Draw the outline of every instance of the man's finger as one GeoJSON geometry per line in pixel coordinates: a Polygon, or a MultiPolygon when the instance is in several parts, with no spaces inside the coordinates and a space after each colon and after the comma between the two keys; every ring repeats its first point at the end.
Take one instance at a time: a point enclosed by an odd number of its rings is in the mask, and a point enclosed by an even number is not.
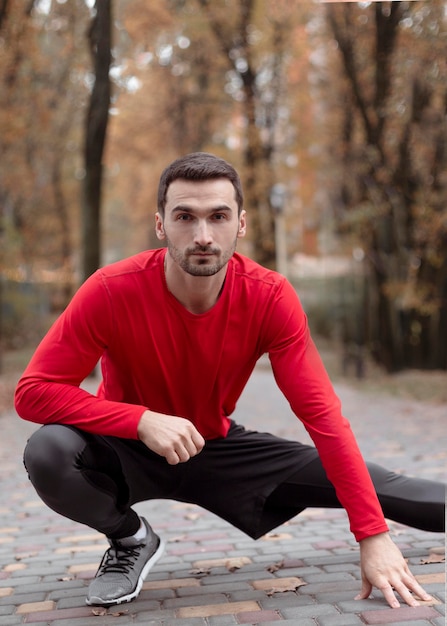
{"type": "Polygon", "coordinates": [[[383,594],[386,600],[391,608],[399,608],[400,604],[394,593],[393,588],[388,583],[387,585],[380,588],[380,590],[383,594]]]}
{"type": "MultiPolygon", "coordinates": [[[[407,589],[411,590],[417,597],[419,599],[423,601],[429,601],[433,600],[432,596],[425,591],[417,581],[414,576],[410,574],[408,582],[406,585],[407,589]]],[[[411,606],[418,606],[419,604],[415,598],[408,592],[409,595],[416,604],[411,604],[411,606]]]]}
{"type": "Polygon", "coordinates": [[[355,598],[355,600],[361,600],[366,599],[371,595],[372,589],[372,585],[367,580],[363,579],[362,582],[362,587],[361,591],[355,598]]]}
{"type": "Polygon", "coordinates": [[[200,433],[196,430],[193,434],[192,440],[196,448],[196,454],[197,454],[202,450],[205,445],[205,440],[200,433]]]}
{"type": "Polygon", "coordinates": [[[180,463],[180,459],[178,455],[175,450],[170,450],[165,454],[163,455],[169,465],[176,465],[180,463]]]}
{"type": "Polygon", "coordinates": [[[399,583],[401,584],[394,586],[395,590],[406,604],[413,607],[419,606],[419,602],[413,597],[408,588],[404,583],[399,583]]]}
{"type": "Polygon", "coordinates": [[[433,597],[428,593],[423,588],[413,576],[412,575],[410,583],[409,582],[408,586],[415,594],[418,598],[424,601],[432,601],[433,597]]]}

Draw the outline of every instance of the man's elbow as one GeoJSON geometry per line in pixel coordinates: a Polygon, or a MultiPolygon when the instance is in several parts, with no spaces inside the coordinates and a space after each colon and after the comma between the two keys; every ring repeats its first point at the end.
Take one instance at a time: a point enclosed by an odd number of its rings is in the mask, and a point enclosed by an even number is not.
{"type": "Polygon", "coordinates": [[[36,413],[35,408],[35,387],[36,383],[26,379],[21,379],[17,384],[14,395],[14,405],[16,412],[20,418],[29,421],[36,421],[35,417],[36,413]]]}

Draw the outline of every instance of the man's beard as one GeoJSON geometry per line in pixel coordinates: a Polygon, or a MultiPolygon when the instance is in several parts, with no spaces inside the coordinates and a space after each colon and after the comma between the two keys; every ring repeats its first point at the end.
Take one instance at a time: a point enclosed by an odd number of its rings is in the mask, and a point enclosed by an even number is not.
{"type": "Polygon", "coordinates": [[[231,248],[223,252],[218,248],[214,248],[211,246],[196,246],[193,248],[188,248],[183,252],[176,248],[168,238],[166,239],[168,250],[170,255],[177,264],[187,273],[193,276],[212,276],[218,273],[228,262],[235,252],[237,240],[236,238],[231,248]],[[195,257],[196,261],[191,263],[191,257],[194,253],[213,254],[217,256],[217,261],[213,263],[210,262],[210,258],[206,257],[202,259],[199,257],[195,257]]]}

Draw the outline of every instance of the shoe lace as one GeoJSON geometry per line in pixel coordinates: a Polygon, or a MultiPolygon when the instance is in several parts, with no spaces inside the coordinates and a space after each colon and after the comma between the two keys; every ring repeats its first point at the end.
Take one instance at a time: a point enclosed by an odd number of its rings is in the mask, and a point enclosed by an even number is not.
{"type": "Polygon", "coordinates": [[[113,546],[107,550],[103,564],[101,566],[101,574],[110,573],[121,573],[128,574],[132,569],[135,564],[135,562],[138,557],[141,546],[137,546],[133,548],[128,548],[124,549],[119,547],[113,546]]]}

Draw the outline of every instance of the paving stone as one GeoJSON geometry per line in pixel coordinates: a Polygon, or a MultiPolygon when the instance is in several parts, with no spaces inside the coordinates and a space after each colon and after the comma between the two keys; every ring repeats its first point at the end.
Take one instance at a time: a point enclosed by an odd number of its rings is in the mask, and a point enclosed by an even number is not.
{"type": "Polygon", "coordinates": [[[434,573],[420,574],[416,575],[416,578],[420,584],[424,586],[434,583],[445,584],[446,578],[445,572],[432,572],[434,573]]]}
{"type": "MultiPolygon", "coordinates": [[[[50,622],[51,626],[111,626],[125,623],[134,624],[132,618],[119,618],[113,617],[112,620],[106,618],[106,622],[103,617],[92,616],[86,617],[84,616],[79,618],[55,619],[50,622]],[[127,621],[124,622],[120,621],[123,619],[127,621]]],[[[33,624],[33,626],[47,626],[47,624],[44,620],[43,624],[39,623],[33,624]]],[[[157,625],[161,626],[161,624],[157,625]]]]}
{"type": "Polygon", "coordinates": [[[281,617],[277,611],[262,611],[258,612],[245,612],[236,614],[237,619],[240,624],[257,624],[269,622],[270,623],[276,621],[281,621],[281,617]]]}
{"type": "MultiPolygon", "coordinates": [[[[359,550],[350,532],[346,512],[339,510],[310,509],[256,541],[199,507],[170,501],[141,503],[135,508],[147,517],[167,542],[167,553],[151,571],[137,600],[103,617],[95,616],[84,603],[87,584],[94,575],[106,545],[105,538],[87,527],[62,518],[45,507],[37,497],[23,470],[21,456],[26,435],[37,427],[7,415],[2,417],[0,493],[7,494],[7,502],[0,509],[0,626],[131,626],[234,626],[247,623],[269,626],[366,626],[376,613],[379,624],[402,626],[444,626],[445,603],[419,608],[433,613],[417,613],[405,606],[393,613],[378,591],[367,601],[353,600],[360,588],[359,550]],[[53,610],[16,613],[18,607],[36,602],[44,609],[45,602],[53,602],[53,610]],[[255,588],[255,581],[266,581],[264,585],[283,585],[283,590],[268,595],[269,589],[255,588]],[[307,584],[294,591],[287,591],[288,579],[303,579],[307,584]],[[207,574],[192,573],[198,563],[210,568],[207,574]],[[402,621],[387,622],[389,615],[402,621]]],[[[417,411],[413,402],[406,402],[405,427],[398,428],[402,453],[394,468],[407,467],[411,473],[423,476],[442,475],[443,458],[431,453],[437,450],[442,454],[441,436],[445,428],[445,415],[430,405],[424,412],[431,425],[424,433],[431,444],[425,448],[430,453],[423,462],[413,451],[422,449],[417,411]]],[[[435,548],[442,554],[444,536],[434,533],[427,533],[391,522],[392,537],[403,550],[412,570],[429,592],[444,602],[444,563],[423,564],[435,548]]],[[[372,402],[354,405],[354,421],[360,405],[356,427],[363,435],[361,443],[372,452],[380,451],[381,441],[396,440],[396,431],[391,438],[386,435],[397,411],[375,395],[372,402]]],[[[300,425],[293,416],[289,423],[277,410],[278,404],[269,400],[270,388],[263,376],[256,374],[254,383],[256,390],[249,403],[239,402],[246,426],[260,428],[265,414],[265,430],[272,427],[272,408],[278,415],[274,423],[285,437],[300,425]]],[[[393,455],[388,454],[387,463],[393,463],[393,455]]]]}
{"type": "Polygon", "coordinates": [[[247,589],[245,589],[231,592],[226,594],[228,596],[228,600],[232,602],[236,602],[249,600],[253,600],[261,604],[264,600],[266,596],[265,592],[254,590],[251,586],[247,589]]]}
{"type": "Polygon", "coordinates": [[[235,616],[231,615],[222,615],[218,616],[211,616],[207,618],[209,626],[232,626],[238,623],[237,622],[235,616]]]}
{"type": "Polygon", "coordinates": [[[290,607],[294,608],[302,606],[314,606],[316,603],[315,598],[308,596],[300,596],[295,593],[287,593],[275,594],[272,596],[264,596],[259,602],[263,609],[278,608],[281,612],[285,607],[290,607]]]}
{"type": "Polygon", "coordinates": [[[289,619],[282,620],[279,624],[276,622],[268,622],[262,625],[265,626],[315,626],[316,624],[315,620],[306,618],[304,619],[299,619],[299,623],[296,619],[289,620],[289,619]]]}
{"type": "Polygon", "coordinates": [[[22,616],[0,616],[0,626],[16,626],[17,624],[21,624],[23,623],[21,617],[22,616]]]}
{"type": "Polygon", "coordinates": [[[48,612],[53,610],[56,604],[52,601],[42,601],[40,602],[31,602],[19,605],[16,612],[20,614],[27,613],[44,612],[48,612]]]}
{"type": "MultiPolygon", "coordinates": [[[[422,620],[416,619],[418,620],[409,619],[411,620],[405,620],[397,623],[396,626],[432,626],[433,621],[431,620],[422,620]]],[[[384,626],[392,626],[392,623],[388,623],[384,626]]],[[[445,622],[441,625],[445,626],[445,622]]]]}
{"type": "Polygon", "coordinates": [[[40,579],[40,576],[36,575],[35,576],[19,577],[15,578],[9,575],[7,579],[0,580],[0,590],[4,587],[13,587],[24,586],[39,583],[40,579]]]}
{"type": "MultiPolygon", "coordinates": [[[[297,568],[294,571],[296,576],[301,577],[299,578],[307,579],[308,576],[317,575],[324,573],[324,570],[321,568],[313,566],[305,566],[297,568]]],[[[292,575],[291,569],[287,568],[288,569],[281,569],[275,572],[275,577],[288,577],[292,575]]]]}
{"type": "Polygon", "coordinates": [[[333,606],[328,604],[315,604],[311,605],[307,605],[293,608],[291,607],[287,607],[281,610],[281,613],[288,619],[305,617],[306,618],[314,618],[318,617],[322,615],[326,615],[330,614],[337,615],[338,613],[337,609],[333,606]]]}
{"type": "Polygon", "coordinates": [[[177,609],[176,614],[177,616],[182,618],[199,617],[206,617],[216,615],[230,614],[237,615],[238,613],[262,611],[256,602],[245,601],[247,602],[240,602],[216,604],[210,605],[184,607],[177,609]]]}
{"type": "Polygon", "coordinates": [[[194,588],[202,586],[200,582],[197,578],[178,578],[176,579],[171,579],[148,581],[146,580],[143,584],[143,589],[150,589],[152,590],[168,588],[171,589],[176,590],[184,588],[194,588]]]}
{"type": "Polygon", "coordinates": [[[164,626],[167,621],[171,620],[176,619],[175,610],[169,609],[164,609],[156,611],[152,610],[152,611],[137,610],[133,615],[133,621],[128,623],[130,624],[135,622],[142,623],[145,625],[149,622],[154,621],[157,623],[157,626],[163,625],[164,626]]]}
{"type": "MultiPolygon", "coordinates": [[[[248,582],[229,582],[225,584],[203,585],[200,589],[200,594],[222,593],[229,596],[236,593],[253,593],[253,590],[251,586],[248,582]]],[[[177,596],[181,597],[199,594],[197,588],[191,587],[184,587],[176,590],[177,596]]]]}
{"type": "MultiPolygon", "coordinates": [[[[253,572],[240,570],[231,574],[227,573],[228,574],[216,575],[208,576],[201,579],[202,585],[211,585],[220,584],[224,585],[230,582],[244,582],[254,580],[253,572]]],[[[265,576],[267,572],[263,572],[263,576],[265,576]]]]}
{"type": "Polygon", "coordinates": [[[203,618],[199,617],[194,618],[188,617],[187,619],[183,619],[179,618],[168,620],[163,620],[163,626],[206,626],[207,620],[203,618]]]}
{"type": "Polygon", "coordinates": [[[344,614],[342,615],[324,615],[317,618],[317,622],[318,626],[357,626],[364,625],[364,623],[358,616],[354,615],[348,615],[344,614]]]}
{"type": "Polygon", "coordinates": [[[395,623],[408,622],[413,622],[424,619],[429,620],[438,617],[439,615],[436,610],[430,607],[421,606],[419,607],[403,607],[396,609],[388,609],[377,611],[362,611],[361,616],[366,624],[379,624],[388,626],[395,623]]]}
{"type": "Polygon", "coordinates": [[[295,577],[289,577],[287,578],[277,578],[271,579],[255,580],[251,582],[254,589],[263,590],[270,594],[270,593],[281,592],[292,590],[294,590],[300,587],[305,584],[303,580],[299,578],[295,577]]]}
{"type": "Polygon", "coordinates": [[[13,594],[14,592],[14,588],[12,587],[3,587],[5,588],[0,588],[0,598],[9,596],[13,594]]]}
{"type": "Polygon", "coordinates": [[[378,597],[371,597],[366,600],[342,600],[340,599],[334,603],[341,612],[346,613],[351,613],[360,614],[361,612],[375,610],[386,610],[389,608],[386,602],[382,596],[379,596],[379,592],[376,592],[378,597]]]}
{"type": "Polygon", "coordinates": [[[166,600],[163,604],[166,608],[177,608],[216,604],[223,604],[227,603],[227,597],[223,594],[215,593],[215,589],[213,594],[201,594],[199,595],[178,597],[166,600]]]}
{"type": "Polygon", "coordinates": [[[350,579],[351,580],[343,581],[338,580],[325,582],[323,578],[322,582],[308,584],[300,588],[300,594],[309,594],[311,595],[341,591],[339,592],[346,592],[347,590],[358,591],[359,587],[359,581],[353,580],[351,576],[350,579]]]}
{"type": "Polygon", "coordinates": [[[340,587],[344,586],[345,582],[353,583],[353,577],[350,573],[344,572],[338,572],[336,573],[324,573],[312,574],[303,576],[308,584],[330,583],[332,582],[337,583],[341,583],[340,587]]]}
{"type": "Polygon", "coordinates": [[[47,595],[45,592],[23,593],[19,593],[20,589],[18,589],[11,598],[17,606],[26,603],[39,603],[44,601],[47,599],[47,595]]]}
{"type": "Polygon", "coordinates": [[[355,590],[350,589],[346,590],[341,589],[334,592],[324,593],[318,593],[313,596],[318,603],[329,604],[333,604],[338,606],[342,603],[348,603],[352,602],[360,590],[362,585],[359,584],[358,588],[355,590]]]}

